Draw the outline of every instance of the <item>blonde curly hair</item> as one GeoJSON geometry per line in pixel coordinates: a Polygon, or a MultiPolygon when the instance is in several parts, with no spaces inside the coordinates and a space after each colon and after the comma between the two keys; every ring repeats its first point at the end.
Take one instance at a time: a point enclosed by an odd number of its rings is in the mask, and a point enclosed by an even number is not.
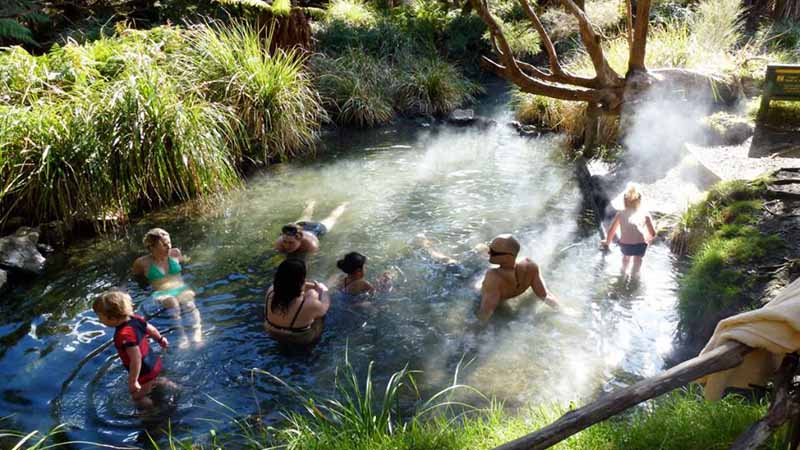
{"type": "Polygon", "coordinates": [[[148,231],[143,238],[143,243],[145,247],[149,250],[156,244],[161,241],[165,239],[169,239],[170,237],[169,233],[163,229],[159,228],[153,228],[148,231]]]}
{"type": "Polygon", "coordinates": [[[131,296],[124,292],[115,290],[104,292],[93,301],[92,308],[95,313],[104,315],[106,317],[113,320],[125,319],[133,314],[133,306],[131,296]]]}

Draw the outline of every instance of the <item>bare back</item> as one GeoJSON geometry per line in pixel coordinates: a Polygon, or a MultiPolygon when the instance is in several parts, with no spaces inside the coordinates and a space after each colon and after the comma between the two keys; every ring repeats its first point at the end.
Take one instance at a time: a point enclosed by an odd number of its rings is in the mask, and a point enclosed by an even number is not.
{"type": "Polygon", "coordinates": [[[272,288],[270,288],[266,296],[266,309],[265,314],[269,322],[280,327],[289,328],[301,328],[309,326],[318,318],[324,316],[327,309],[320,300],[320,295],[315,289],[306,289],[301,296],[293,299],[286,311],[272,309],[272,301],[274,297],[272,288]]]}

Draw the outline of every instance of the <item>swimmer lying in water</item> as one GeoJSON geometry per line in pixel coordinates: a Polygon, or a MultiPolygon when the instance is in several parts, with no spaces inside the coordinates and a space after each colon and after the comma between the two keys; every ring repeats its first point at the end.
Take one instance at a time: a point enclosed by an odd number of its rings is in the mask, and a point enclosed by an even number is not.
{"type": "Polygon", "coordinates": [[[319,251],[319,237],[332,230],[339,218],[344,212],[348,204],[347,202],[343,203],[335,208],[328,217],[320,222],[312,222],[311,219],[315,205],[315,201],[311,201],[306,206],[301,216],[296,222],[288,224],[282,227],[281,234],[274,243],[275,250],[288,256],[298,256],[319,251]]]}

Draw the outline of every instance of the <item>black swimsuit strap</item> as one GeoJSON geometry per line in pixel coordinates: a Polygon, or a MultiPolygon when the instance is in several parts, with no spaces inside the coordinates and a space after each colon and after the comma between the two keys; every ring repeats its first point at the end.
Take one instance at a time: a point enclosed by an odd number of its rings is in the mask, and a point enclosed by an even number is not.
{"type": "Polygon", "coordinates": [[[297,310],[290,324],[289,328],[294,328],[294,324],[299,314],[303,307],[305,300],[305,295],[300,294],[304,297],[303,298],[300,305],[297,310]]]}

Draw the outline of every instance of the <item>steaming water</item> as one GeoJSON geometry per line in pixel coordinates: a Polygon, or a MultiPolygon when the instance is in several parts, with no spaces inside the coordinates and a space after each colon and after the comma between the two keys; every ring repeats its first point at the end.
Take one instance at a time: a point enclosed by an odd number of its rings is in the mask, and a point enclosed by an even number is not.
{"type": "MultiPolygon", "coordinates": [[[[219,201],[210,214],[186,218],[174,211],[152,216],[127,230],[129,234],[90,241],[53,260],[47,275],[23,292],[9,294],[0,307],[0,417],[14,412],[17,427],[28,430],[65,422],[74,427],[71,437],[110,443],[133,442],[143,428],[127,395],[125,372],[110,347],[86,357],[113,336],[113,329],[103,327],[89,308],[93,296],[116,285],[130,291],[141,311],[151,311],[149,292],[128,279],[129,264],[143,252],[139,240],[148,227],[158,225],[171,231],[173,244],[193,259],[184,269],[185,279],[198,291],[197,302],[204,321],[205,347],[187,350],[171,349],[165,356],[165,374],[184,388],[171,421],[178,433],[202,433],[212,427],[203,418],[223,419],[223,411],[211,397],[244,414],[259,412],[269,420],[296,404],[286,389],[261,376],[252,381],[249,369],[256,367],[272,372],[294,386],[323,394],[331,392],[335,367],[343,362],[346,347],[355,366],[362,373],[370,360],[376,361],[376,378],[381,381],[406,364],[424,371],[419,380],[427,393],[447,386],[462,359],[461,380],[512,405],[581,399],[661,370],[675,329],[675,276],[668,250],[658,244],[649,250],[641,282],[630,284],[621,279],[618,250],[606,256],[597,250],[597,235],[581,228],[580,195],[569,165],[557,159],[557,138],[521,139],[503,126],[484,131],[400,126],[328,139],[330,150],[314,163],[286,165],[249,181],[246,190],[219,201]],[[331,232],[321,239],[322,252],[310,259],[309,278],[324,280],[335,274],[335,259],[353,249],[368,255],[368,278],[389,269],[396,274],[394,291],[374,297],[373,308],[354,308],[351,299],[335,296],[323,338],[309,356],[283,355],[262,330],[264,293],[280,260],[270,247],[282,224],[297,218],[308,199],[316,200],[314,220],[323,219],[336,205],[349,200],[349,207],[331,232]],[[500,309],[486,329],[476,328],[474,314],[478,297],[472,288],[488,265],[485,254],[474,255],[471,248],[502,232],[512,232],[522,241],[522,253],[540,263],[548,287],[560,297],[568,312],[557,314],[528,295],[500,309]],[[439,250],[463,262],[459,267],[439,264],[414,242],[418,233],[424,233],[439,250]]],[[[158,317],[151,321],[162,330],[171,326],[169,319],[158,317]]],[[[504,107],[494,113],[500,122],[510,119],[504,107]]]]}

